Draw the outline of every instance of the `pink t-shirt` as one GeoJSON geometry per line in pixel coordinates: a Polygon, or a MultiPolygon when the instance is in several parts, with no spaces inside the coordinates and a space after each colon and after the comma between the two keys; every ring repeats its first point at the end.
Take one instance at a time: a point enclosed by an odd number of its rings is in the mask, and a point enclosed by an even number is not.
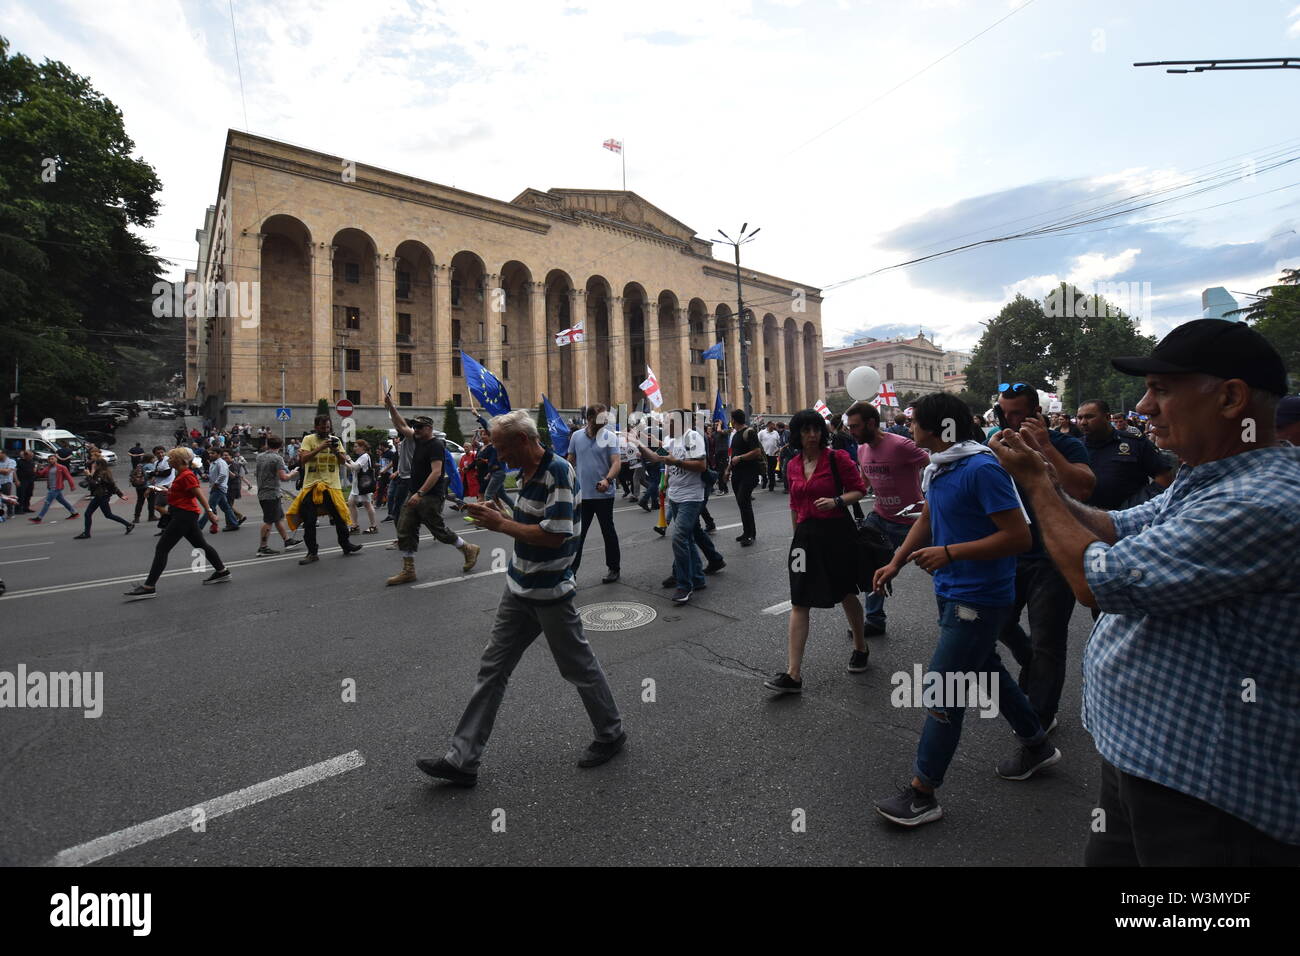
{"type": "Polygon", "coordinates": [[[899,518],[897,512],[923,499],[920,480],[922,472],[929,462],[929,454],[908,438],[881,430],[876,447],[864,443],[858,446],[858,462],[864,478],[875,492],[875,513],[885,520],[908,525],[913,524],[916,518],[899,518]]]}
{"type": "Polygon", "coordinates": [[[815,501],[820,498],[834,498],[842,492],[854,491],[865,492],[865,486],[847,451],[824,449],[810,480],[805,477],[803,453],[794,456],[788,463],[789,499],[790,506],[796,515],[796,522],[801,522],[810,518],[843,520],[847,512],[841,508],[821,512],[815,508],[815,501]],[[836,463],[840,481],[838,486],[830,470],[832,457],[836,463]]]}

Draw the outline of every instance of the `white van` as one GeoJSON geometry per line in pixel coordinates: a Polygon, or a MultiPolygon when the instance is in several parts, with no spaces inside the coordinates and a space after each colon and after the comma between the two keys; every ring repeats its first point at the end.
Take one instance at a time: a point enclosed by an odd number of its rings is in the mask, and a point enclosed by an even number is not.
{"type": "Polygon", "coordinates": [[[10,428],[2,428],[0,432],[0,443],[11,458],[16,459],[22,450],[30,450],[36,460],[43,461],[54,454],[56,450],[53,442],[47,439],[38,430],[10,428]]]}

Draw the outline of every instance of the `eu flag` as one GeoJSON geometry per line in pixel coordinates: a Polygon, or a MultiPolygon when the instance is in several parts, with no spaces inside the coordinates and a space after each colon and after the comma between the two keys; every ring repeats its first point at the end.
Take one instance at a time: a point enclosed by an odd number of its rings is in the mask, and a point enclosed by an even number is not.
{"type": "Polygon", "coordinates": [[[712,417],[714,421],[720,421],[726,424],[726,415],[725,408],[719,388],[716,398],[712,417]]]}
{"type": "Polygon", "coordinates": [[[453,496],[457,498],[464,498],[464,492],[463,483],[455,460],[450,449],[445,447],[444,452],[444,473],[448,479],[448,487],[453,496]]]}
{"type": "Polygon", "coordinates": [[[566,455],[569,447],[571,430],[546,396],[542,393],[542,400],[554,453],[562,457],[566,455]]]}
{"type": "Polygon", "coordinates": [[[511,411],[511,406],[507,392],[499,380],[489,371],[465,352],[461,350],[462,366],[465,379],[471,394],[485,410],[495,416],[511,411]]]}
{"type": "Polygon", "coordinates": [[[721,340],[712,347],[704,351],[701,356],[702,360],[708,360],[713,359],[718,360],[722,360],[724,356],[724,345],[721,340]]]}

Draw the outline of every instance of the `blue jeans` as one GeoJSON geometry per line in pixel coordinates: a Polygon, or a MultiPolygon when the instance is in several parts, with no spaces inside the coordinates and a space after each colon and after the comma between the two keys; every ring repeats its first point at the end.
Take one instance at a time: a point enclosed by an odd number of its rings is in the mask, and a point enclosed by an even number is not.
{"type": "MultiPolygon", "coordinates": [[[[902,545],[912,525],[888,521],[882,518],[873,510],[866,518],[867,523],[881,531],[893,546],[895,550],[902,545]]],[[[885,595],[868,591],[864,601],[866,625],[875,625],[883,629],[886,623],[886,613],[884,609],[885,595]]]]}
{"type": "Polygon", "coordinates": [[[689,590],[705,583],[702,561],[696,547],[697,535],[704,535],[699,525],[699,517],[704,501],[673,502],[669,501],[667,519],[671,526],[674,561],[673,574],[679,588],[689,590]]]}
{"type": "Polygon", "coordinates": [[[506,479],[506,470],[501,470],[491,474],[481,502],[488,503],[499,498],[503,499],[508,504],[514,505],[504,488],[506,479]]]}
{"type": "MultiPolygon", "coordinates": [[[[1010,606],[994,607],[937,597],[939,612],[939,639],[929,665],[929,672],[939,674],[976,672],[984,680],[997,680],[997,707],[1024,746],[1034,746],[1045,740],[1046,735],[1026,696],[1004,667],[997,653],[997,637],[1012,612],[1010,606]]],[[[936,789],[940,786],[959,742],[965,707],[952,706],[955,701],[945,700],[941,706],[928,709],[913,772],[922,782],[936,789]]]]}
{"type": "Polygon", "coordinates": [[[226,517],[227,527],[237,527],[240,523],[239,518],[234,512],[229,502],[226,491],[218,487],[211,487],[209,491],[209,503],[212,510],[223,513],[226,517]]]}
{"type": "Polygon", "coordinates": [[[387,504],[387,514],[395,519],[399,515],[407,497],[410,493],[409,478],[393,477],[390,481],[387,504]]]}
{"type": "Polygon", "coordinates": [[[63,505],[68,511],[70,516],[75,516],[77,511],[69,504],[60,489],[48,489],[44,504],[37,516],[39,518],[43,518],[52,503],[56,500],[63,505]]]}
{"type": "Polygon", "coordinates": [[[660,474],[659,466],[646,466],[644,473],[645,490],[638,503],[657,508],[658,501],[660,474]]]}

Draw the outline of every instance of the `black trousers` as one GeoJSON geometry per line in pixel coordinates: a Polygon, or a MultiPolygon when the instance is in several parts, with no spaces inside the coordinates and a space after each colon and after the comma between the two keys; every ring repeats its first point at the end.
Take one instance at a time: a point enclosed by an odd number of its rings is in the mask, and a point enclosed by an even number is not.
{"type": "Polygon", "coordinates": [[[170,551],[183,538],[195,547],[202,550],[208,562],[218,571],[225,567],[219,555],[203,535],[200,514],[181,508],[175,507],[170,510],[170,518],[158,540],[152,565],[145,583],[149,586],[155,586],[165,568],[170,551]]]}
{"type": "Polygon", "coordinates": [[[593,519],[598,519],[604,543],[606,565],[610,571],[619,571],[621,558],[619,541],[613,520],[614,498],[583,499],[580,504],[581,516],[581,528],[579,549],[571,567],[575,575],[581,563],[583,546],[593,519]]]}
{"type": "Polygon", "coordinates": [[[134,520],[138,523],[141,513],[147,506],[148,518],[152,520],[155,516],[155,512],[152,498],[149,492],[148,486],[140,486],[135,489],[137,495],[134,514],[134,520]]]}
{"type": "Polygon", "coordinates": [[[765,469],[763,476],[763,487],[773,491],[775,490],[777,472],[776,471],[777,460],[776,456],[764,455],[765,469]]]}
{"type": "Polygon", "coordinates": [[[1069,621],[1076,603],[1072,589],[1049,558],[1021,558],[1017,560],[1015,583],[1015,601],[1012,613],[999,638],[1008,648],[1021,668],[1018,683],[1028,697],[1043,727],[1047,728],[1056,715],[1065,680],[1068,631],[1069,621]],[[1029,635],[1019,624],[1021,612],[1028,608],[1029,635]]]}
{"type": "Polygon", "coordinates": [[[111,495],[93,496],[91,504],[83,512],[85,534],[89,533],[91,528],[93,515],[96,510],[101,510],[107,519],[129,527],[131,522],[113,514],[110,508],[111,495]]]}
{"type": "Polygon", "coordinates": [[[1100,815],[1095,822],[1084,854],[1087,866],[1186,866],[1190,867],[1235,866],[1300,866],[1300,845],[1284,843],[1260,831],[1243,820],[1194,797],[1122,771],[1103,759],[1101,765],[1100,815]]]}
{"type": "Polygon", "coordinates": [[[732,489],[735,495],[742,522],[743,535],[747,538],[752,539],[756,537],[756,527],[753,508],[753,494],[759,479],[758,468],[740,470],[732,472],[732,489]]]}
{"type": "Polygon", "coordinates": [[[20,512],[27,513],[32,510],[30,506],[31,500],[34,490],[34,479],[22,479],[17,484],[17,488],[18,508],[20,512]]]}
{"type": "MultiPolygon", "coordinates": [[[[318,550],[316,530],[317,506],[309,493],[304,499],[299,509],[299,515],[302,523],[303,537],[308,554],[316,555],[318,550]]],[[[321,513],[327,516],[332,516],[339,546],[346,551],[350,546],[348,531],[351,517],[346,514],[338,515],[331,495],[326,493],[323,498],[321,513]]]]}

